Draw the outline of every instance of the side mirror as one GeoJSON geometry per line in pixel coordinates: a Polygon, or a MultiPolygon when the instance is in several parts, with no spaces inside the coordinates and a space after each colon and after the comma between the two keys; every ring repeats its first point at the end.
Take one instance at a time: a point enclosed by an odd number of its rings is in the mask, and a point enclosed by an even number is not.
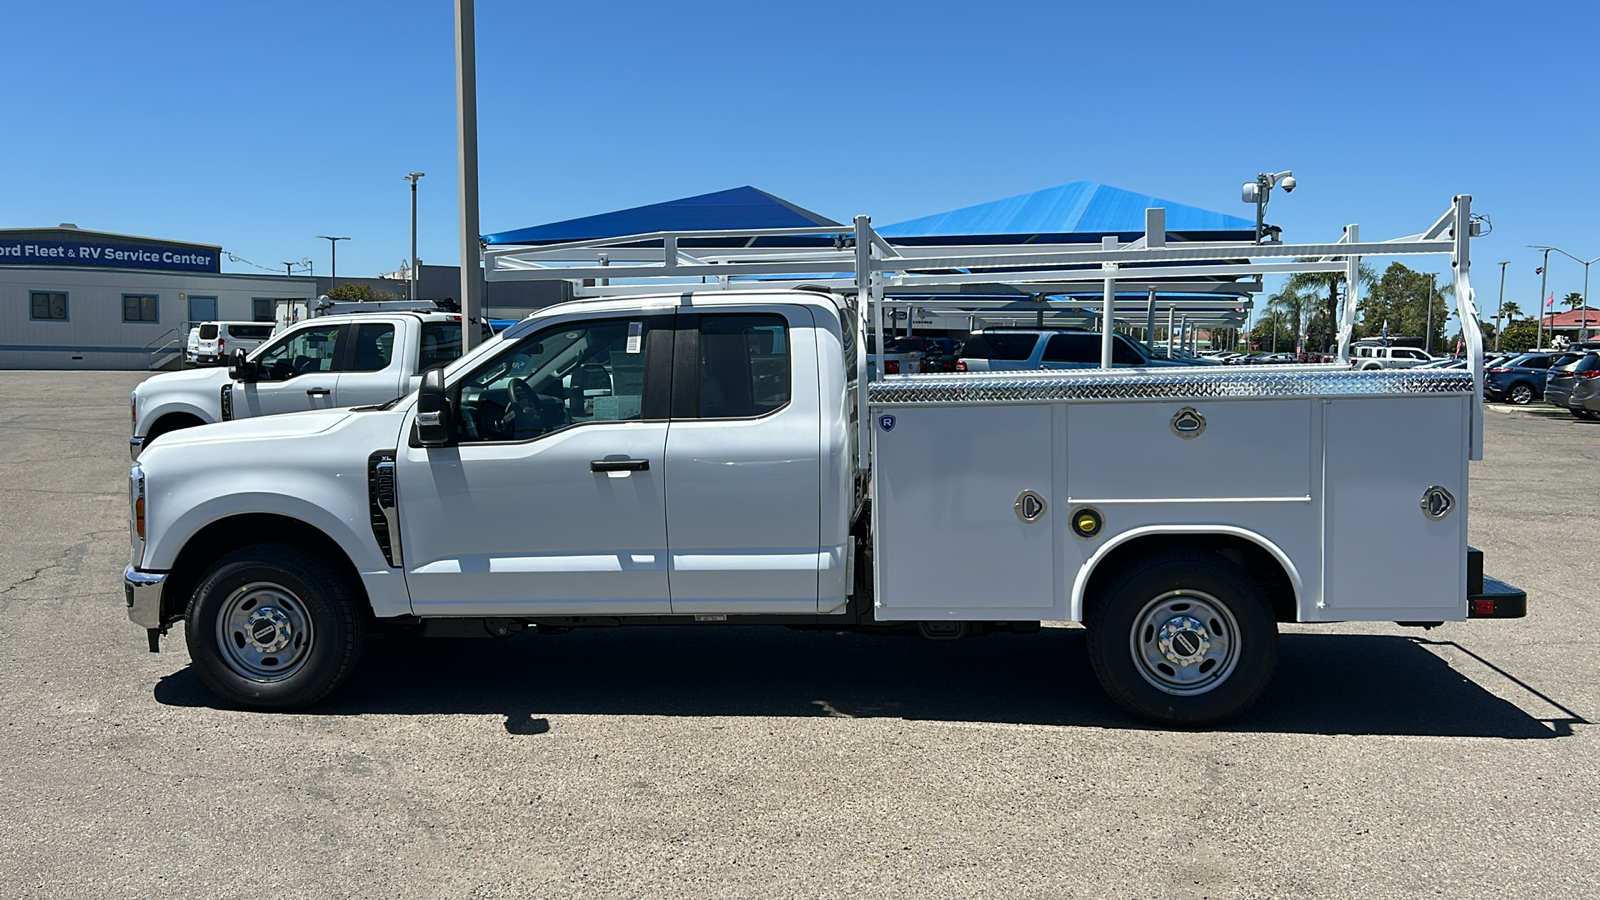
{"type": "Polygon", "coordinates": [[[434,368],[423,374],[418,396],[416,424],[418,442],[425,447],[443,446],[449,443],[452,427],[449,405],[441,369],[434,368]]]}
{"type": "Polygon", "coordinates": [[[258,381],[258,372],[253,361],[248,360],[246,350],[240,349],[235,351],[229,365],[228,371],[231,378],[246,383],[253,383],[258,381]]]}

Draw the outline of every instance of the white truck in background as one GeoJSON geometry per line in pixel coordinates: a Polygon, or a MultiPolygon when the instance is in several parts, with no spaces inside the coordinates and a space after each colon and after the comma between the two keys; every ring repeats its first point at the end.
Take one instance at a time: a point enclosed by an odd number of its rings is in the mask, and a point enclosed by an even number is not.
{"type": "Polygon", "coordinates": [[[395,312],[319,317],[289,327],[246,354],[235,353],[227,367],[200,368],[154,375],[140,384],[130,395],[132,426],[130,453],[136,460],[147,443],[173,431],[195,426],[264,415],[380,403],[415,390],[424,371],[446,364],[461,355],[460,314],[395,312]]]}
{"type": "MultiPolygon", "coordinates": [[[[885,376],[867,364],[865,332],[882,329],[882,291],[898,272],[976,270],[968,257],[901,257],[858,218],[850,249],[757,266],[836,273],[854,256],[854,283],[755,291],[731,282],[548,306],[446,367],[427,371],[417,392],[383,405],[237,422],[172,434],[149,448],[130,470],[131,563],[124,573],[128,612],[156,650],[167,627],[183,620],[189,654],[204,682],[220,696],[249,709],[293,709],[317,702],[347,679],[369,629],[429,635],[491,635],[623,625],[779,625],[846,630],[910,629],[933,639],[1037,631],[1043,621],[1083,622],[1099,682],[1130,713],[1166,725],[1205,725],[1239,713],[1264,693],[1276,664],[1278,622],[1391,621],[1412,624],[1524,615],[1526,594],[1483,575],[1481,554],[1467,546],[1468,458],[1481,456],[1481,359],[1477,371],[1363,372],[1334,366],[1114,368],[1109,339],[1098,370],[885,376]]],[[[1212,260],[1349,255],[1326,264],[1353,270],[1361,253],[1452,252],[1464,321],[1477,319],[1467,278],[1467,199],[1461,198],[1429,236],[1384,245],[1216,245],[1165,253],[1156,227],[1135,247],[984,253],[996,279],[1103,277],[1109,313],[1116,278],[1183,277],[1172,260],[1212,260]]],[[[670,237],[664,265],[630,271],[690,278],[737,270],[738,258],[686,262],[670,237]]],[[[517,268],[519,258],[489,256],[489,277],[517,268]]],[[[577,266],[562,275],[595,279],[617,270],[577,266]]],[[[1345,347],[1359,291],[1346,308],[1345,347]]]]}

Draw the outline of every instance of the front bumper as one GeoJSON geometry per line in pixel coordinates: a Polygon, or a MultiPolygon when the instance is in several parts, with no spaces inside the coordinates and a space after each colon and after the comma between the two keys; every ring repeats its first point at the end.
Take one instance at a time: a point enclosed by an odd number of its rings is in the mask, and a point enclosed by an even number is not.
{"type": "Polygon", "coordinates": [[[136,462],[145,442],[145,438],[141,437],[132,437],[129,441],[130,458],[136,462]]]}
{"type": "Polygon", "coordinates": [[[162,596],[168,573],[143,572],[130,565],[125,569],[125,598],[129,618],[133,623],[149,629],[159,629],[162,625],[162,596]]]}

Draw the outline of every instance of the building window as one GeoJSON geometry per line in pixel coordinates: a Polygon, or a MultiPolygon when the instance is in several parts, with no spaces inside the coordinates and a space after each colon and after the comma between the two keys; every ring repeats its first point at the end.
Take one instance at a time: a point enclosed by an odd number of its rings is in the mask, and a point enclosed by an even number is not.
{"type": "Polygon", "coordinates": [[[271,298],[259,298],[252,298],[253,321],[260,322],[274,322],[276,318],[275,313],[275,300],[271,298]]]}
{"type": "Polygon", "coordinates": [[[122,296],[123,304],[123,321],[131,323],[155,323],[159,321],[158,299],[157,295],[142,295],[126,294],[122,296]]]}
{"type": "Polygon", "coordinates": [[[68,319],[68,309],[67,294],[52,292],[30,292],[31,312],[31,318],[35,320],[57,320],[64,321],[68,319]]]}

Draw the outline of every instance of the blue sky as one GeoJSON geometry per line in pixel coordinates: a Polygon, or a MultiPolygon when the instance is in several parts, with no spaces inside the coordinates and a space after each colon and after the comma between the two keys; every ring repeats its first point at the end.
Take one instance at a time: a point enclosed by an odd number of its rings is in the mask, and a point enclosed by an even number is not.
{"type": "MultiPolygon", "coordinates": [[[[1294,241],[1332,240],[1351,221],[1371,240],[1422,229],[1461,192],[1492,218],[1494,234],[1475,243],[1475,287],[1492,308],[1502,259],[1511,261],[1506,294],[1531,313],[1538,287],[1536,242],[1600,257],[1594,41],[1600,6],[1586,3],[998,3],[554,3],[478,0],[481,227],[486,233],[749,184],[840,220],[865,212],[882,224],[1086,178],[1246,217],[1238,186],[1259,171],[1293,168],[1301,187],[1290,197],[1277,192],[1268,216],[1294,241]]],[[[211,243],[268,268],[308,257],[326,274],[329,248],[316,234],[351,235],[340,247],[340,273],[366,276],[400,267],[409,249],[408,171],[421,170],[419,254],[429,263],[458,262],[452,8],[451,2],[78,2],[7,4],[7,50],[0,61],[0,228],[56,224],[211,243]]],[[[1582,266],[1559,259],[1551,271],[1556,296],[1581,288],[1582,266]]]]}

